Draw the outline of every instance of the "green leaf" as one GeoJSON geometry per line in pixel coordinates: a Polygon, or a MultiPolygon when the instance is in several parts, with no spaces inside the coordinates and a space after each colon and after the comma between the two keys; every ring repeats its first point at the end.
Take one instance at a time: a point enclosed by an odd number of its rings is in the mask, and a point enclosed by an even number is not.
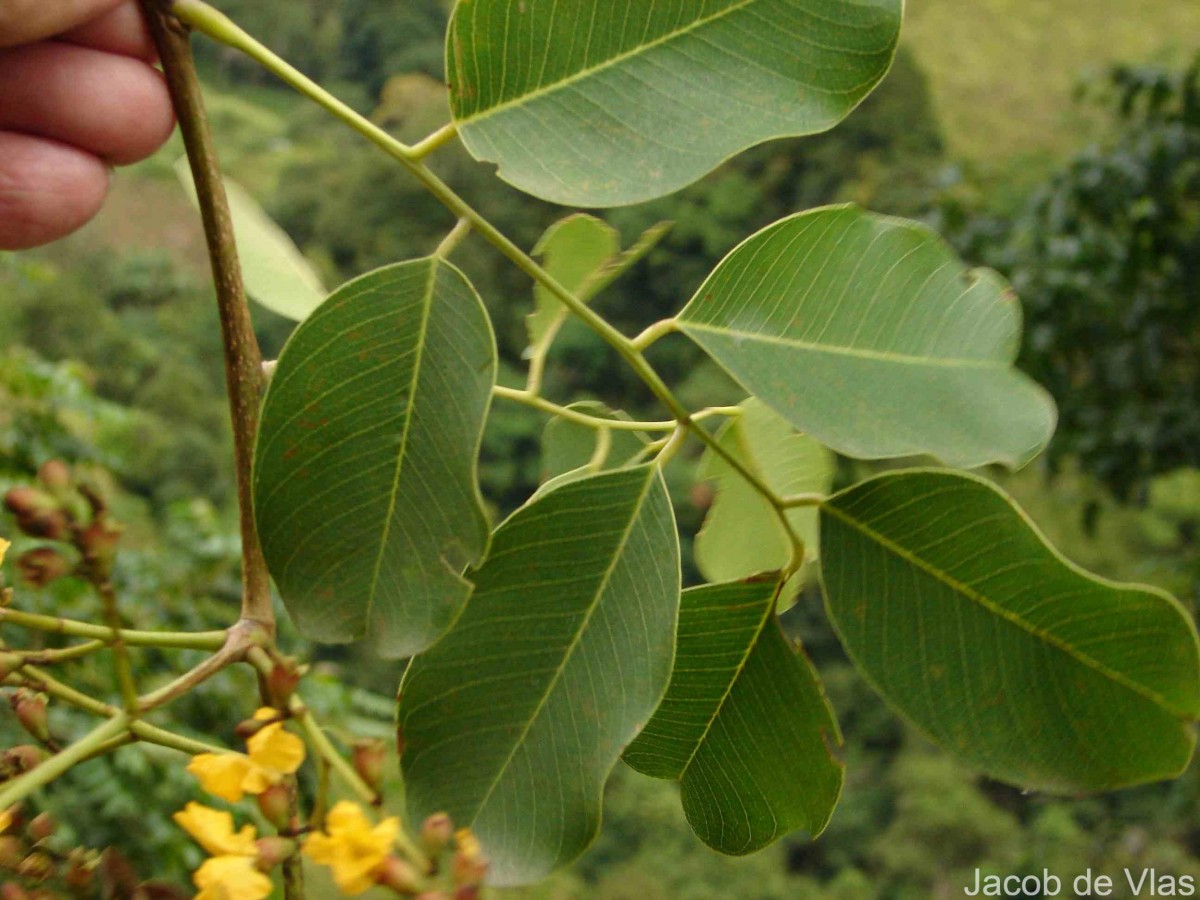
{"type": "Polygon", "coordinates": [[[684,814],[702,841],[724,854],[752,853],[801,828],[815,836],[825,829],[840,795],[844,767],[832,752],[842,744],[838,726],[815,673],[805,655],[788,644],[774,615],[778,583],[774,579],[698,587],[684,592],[681,604],[676,664],[667,696],[643,732],[624,753],[625,762],[647,775],[681,781],[684,814]]]}
{"type": "Polygon", "coordinates": [[[484,556],[490,531],[476,479],[477,454],[497,369],[495,343],[483,304],[465,277],[455,267],[432,257],[382,269],[339,288],[294,334],[282,354],[266,398],[254,472],[255,510],[264,553],[287,608],[303,634],[317,642],[345,642],[369,635],[381,654],[392,657],[410,656],[436,640],[460,611],[472,588],[461,573],[484,556]]]}
{"type": "Polygon", "coordinates": [[[873,459],[930,453],[950,465],[969,468],[997,461],[1016,468],[1037,455],[1051,439],[1056,418],[1053,402],[1042,389],[1012,367],[1018,350],[1022,319],[1018,302],[1000,276],[988,270],[967,270],[935,233],[922,226],[845,206],[820,209],[781,220],[748,239],[721,263],[678,317],[679,327],[752,393],[814,439],[849,457],[873,459]]]}
{"type": "MultiPolygon", "coordinates": [[[[597,429],[564,418],[551,418],[543,431],[541,476],[544,483],[573,472],[588,471],[589,467],[598,463],[593,471],[620,468],[638,456],[646,447],[649,438],[642,432],[625,429],[610,429],[608,448],[602,460],[597,460],[599,437],[597,429]]],[[[580,401],[569,405],[568,409],[584,413],[598,418],[616,421],[631,421],[623,411],[615,411],[598,401],[580,401]]]]}
{"type": "Polygon", "coordinates": [[[517,7],[509,0],[476,0],[457,4],[448,35],[447,56],[452,113],[465,146],[477,159],[499,163],[500,177],[528,193],[565,205],[594,207],[630,204],[669,194],[704,176],[730,156],[771,138],[821,133],[843,119],[883,79],[895,53],[902,17],[902,0],[569,0],[525,0],[517,7]]]}
{"type": "Polygon", "coordinates": [[[475,575],[476,592],[465,612],[441,642],[412,662],[402,684],[398,721],[410,822],[444,809],[460,827],[471,826],[491,863],[488,880],[501,886],[536,881],[581,854],[598,832],[603,785],[621,753],[652,714],[667,689],[673,660],[680,587],[679,548],[672,510],[660,473],[655,466],[641,466],[571,482],[521,509],[496,531],[489,557],[475,575]]]}
{"type": "MultiPolygon", "coordinates": [[[[534,255],[542,259],[545,270],[581,300],[586,303],[647,255],[670,230],[671,222],[659,223],[646,230],[628,250],[621,252],[619,233],[602,220],[582,213],[569,216],[557,222],[546,231],[534,249],[534,255]]],[[[567,317],[567,310],[559,300],[539,282],[535,287],[535,311],[527,319],[531,348],[537,348],[555,335],[567,317]]]]}
{"type": "Polygon", "coordinates": [[[931,737],[988,775],[1028,788],[1070,792],[1106,790],[1175,776],[1187,766],[1196,742],[1191,724],[1200,714],[1200,658],[1195,630],[1187,614],[1171,596],[1150,588],[1116,585],[1089,575],[1060,557],[1009,498],[983,479],[940,471],[917,471],[882,475],[835,496],[822,508],[823,574],[828,609],[850,655],[885,698],[931,737]]]}
{"type": "MultiPolygon", "coordinates": [[[[695,543],[695,560],[702,574],[711,582],[737,581],[759,573],[782,570],[792,559],[791,541],[772,505],[743,479],[724,458],[708,448],[701,460],[698,478],[717,482],[715,498],[695,543]]],[[[794,431],[789,424],[753,397],[742,404],[742,415],[730,420],[716,436],[722,447],[760,478],[780,496],[809,493],[825,494],[831,489],[835,468],[833,456],[819,443],[794,431]]],[[[816,508],[791,509],[786,515],[797,533],[804,542],[806,562],[812,562],[820,555],[816,508]]],[[[803,583],[804,569],[780,592],[783,604],[788,606],[803,583]]]]}
{"type": "MultiPolygon", "coordinates": [[[[272,220],[244,187],[227,177],[225,182],[246,290],[250,297],[269,310],[292,320],[303,321],[324,301],[328,293],[315,271],[285,231],[272,220]]],[[[177,161],[176,171],[186,192],[193,203],[197,203],[197,194],[186,158],[177,161]]]]}
{"type": "MultiPolygon", "coordinates": [[[[585,214],[575,214],[557,222],[548,229],[535,247],[533,253],[543,261],[544,268],[561,284],[586,302],[592,296],[582,289],[620,250],[620,237],[617,231],[601,220],[585,214]]],[[[560,301],[538,282],[535,286],[536,311],[527,318],[531,346],[537,347],[563,317],[565,308],[560,301]]]]}

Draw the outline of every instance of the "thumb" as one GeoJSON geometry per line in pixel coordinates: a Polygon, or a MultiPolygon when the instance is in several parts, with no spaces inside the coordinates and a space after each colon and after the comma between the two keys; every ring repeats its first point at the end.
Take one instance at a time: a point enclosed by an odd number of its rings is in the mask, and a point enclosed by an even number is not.
{"type": "Polygon", "coordinates": [[[0,47],[7,47],[48,38],[85,23],[109,12],[120,4],[121,0],[0,0],[0,47]]]}

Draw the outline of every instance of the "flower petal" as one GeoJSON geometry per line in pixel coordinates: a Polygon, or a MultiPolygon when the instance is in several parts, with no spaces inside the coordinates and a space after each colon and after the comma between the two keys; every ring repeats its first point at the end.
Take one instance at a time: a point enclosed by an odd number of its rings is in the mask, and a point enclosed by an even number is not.
{"type": "Polygon", "coordinates": [[[194,874],[193,881],[200,890],[195,900],[262,900],[270,895],[273,889],[271,879],[256,869],[254,859],[246,856],[218,856],[206,861],[194,874]]]}
{"type": "Polygon", "coordinates": [[[239,855],[253,858],[257,856],[256,829],[248,824],[235,834],[233,817],[230,813],[213,809],[190,801],[183,810],[174,814],[173,820],[194,838],[212,856],[239,855]]]}
{"type": "Polygon", "coordinates": [[[286,731],[280,722],[265,727],[247,741],[250,758],[255,764],[282,774],[292,774],[299,769],[305,758],[305,745],[302,739],[286,731]]]}
{"type": "Polygon", "coordinates": [[[240,802],[247,790],[244,783],[253,778],[255,767],[245,754],[231,753],[207,753],[194,756],[186,769],[196,777],[206,792],[232,803],[240,802]]]}
{"type": "Polygon", "coordinates": [[[10,542],[0,538],[0,563],[3,563],[7,551],[11,546],[10,542]]]}

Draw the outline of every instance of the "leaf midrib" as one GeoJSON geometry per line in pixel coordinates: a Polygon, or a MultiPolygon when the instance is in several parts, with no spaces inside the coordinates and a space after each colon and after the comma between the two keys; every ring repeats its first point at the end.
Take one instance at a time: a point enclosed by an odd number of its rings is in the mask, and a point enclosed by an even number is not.
{"type": "Polygon", "coordinates": [[[395,473],[388,497],[388,506],[367,596],[367,601],[363,616],[363,625],[370,622],[378,590],[378,583],[394,517],[401,476],[404,471],[408,439],[416,408],[417,391],[419,387],[426,341],[431,315],[439,262],[432,258],[429,262],[429,274],[423,299],[422,317],[418,333],[407,407],[405,412],[404,425],[396,457],[395,473]]]}
{"type": "Polygon", "coordinates": [[[677,320],[684,331],[699,331],[757,342],[779,345],[805,352],[820,353],[895,364],[942,368],[953,368],[1006,371],[1011,367],[1007,361],[927,356],[869,349],[835,344],[822,344],[753,332],[748,332],[681,318],[677,320]]]}
{"type": "Polygon", "coordinates": [[[601,602],[618,562],[622,557],[633,529],[641,517],[644,504],[651,488],[658,477],[654,467],[650,466],[645,483],[639,494],[628,523],[623,531],[609,563],[606,567],[594,594],[592,603],[548,683],[545,690],[532,711],[518,736],[514,739],[512,747],[480,801],[471,817],[473,823],[485,807],[511,765],[519,748],[523,746],[532,728],[552,696],[584,634],[588,631],[592,619],[601,602]]]}
{"type": "Polygon", "coordinates": [[[713,712],[682,767],[678,781],[682,782],[686,777],[691,766],[724,708],[734,688],[742,676],[751,655],[758,645],[764,630],[774,610],[782,582],[778,582],[775,587],[768,602],[764,603],[763,614],[743,655],[733,670],[733,675],[729,680],[713,712]]]}
{"type": "Polygon", "coordinates": [[[968,585],[956,579],[832,504],[828,502],[822,506],[823,510],[893,554],[981,607],[1036,639],[1043,641],[1078,663],[1148,700],[1172,716],[1182,719],[1191,718],[1186,712],[1178,709],[1158,693],[1115,670],[1050,633],[1038,628],[1015,613],[999,605],[968,585]]]}
{"type": "Polygon", "coordinates": [[[460,128],[485,119],[511,108],[519,107],[605,70],[708,25],[755,3],[760,0],[740,0],[722,10],[704,18],[696,20],[683,27],[667,33],[644,44],[618,54],[594,66],[582,69],[554,82],[541,85],[529,92],[486,108],[467,117],[456,117],[455,121],[460,128]]]}

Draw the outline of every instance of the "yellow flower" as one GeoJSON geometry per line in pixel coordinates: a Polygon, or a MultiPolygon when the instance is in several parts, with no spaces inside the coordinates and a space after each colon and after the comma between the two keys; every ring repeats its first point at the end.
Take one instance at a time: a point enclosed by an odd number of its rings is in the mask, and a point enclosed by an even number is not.
{"type": "Polygon", "coordinates": [[[273,890],[272,879],[256,869],[254,857],[226,855],[207,860],[193,876],[193,881],[200,890],[194,900],[260,900],[269,896],[273,890]]]}
{"type": "MultiPolygon", "coordinates": [[[[194,757],[187,770],[197,777],[205,791],[229,802],[238,803],[246,793],[258,795],[280,781],[282,777],[297,772],[305,757],[305,745],[301,739],[285,730],[282,722],[276,722],[263,728],[247,741],[249,755],[231,752],[201,754],[194,757]]],[[[255,714],[255,719],[264,720],[278,715],[274,710],[263,708],[255,714]]]]}
{"type": "MultiPolygon", "coordinates": [[[[0,810],[0,834],[8,830],[12,825],[14,817],[12,808],[4,810],[0,810]]],[[[4,547],[0,545],[0,561],[2,559],[4,547]]]]}
{"type": "Polygon", "coordinates": [[[11,543],[0,537],[0,563],[3,563],[7,550],[11,547],[11,543]]]}
{"type": "Polygon", "coordinates": [[[183,810],[174,814],[173,820],[187,832],[212,856],[235,855],[253,858],[257,856],[256,829],[248,824],[235,833],[233,818],[230,813],[216,810],[190,801],[183,810]]]}
{"type": "Polygon", "coordinates": [[[378,872],[389,856],[399,830],[399,819],[389,817],[374,828],[359,806],[347,801],[340,801],[330,811],[326,820],[326,834],[314,833],[308,837],[303,852],[316,863],[331,867],[336,882],[341,891],[351,895],[361,893],[375,885],[378,872]]]}

